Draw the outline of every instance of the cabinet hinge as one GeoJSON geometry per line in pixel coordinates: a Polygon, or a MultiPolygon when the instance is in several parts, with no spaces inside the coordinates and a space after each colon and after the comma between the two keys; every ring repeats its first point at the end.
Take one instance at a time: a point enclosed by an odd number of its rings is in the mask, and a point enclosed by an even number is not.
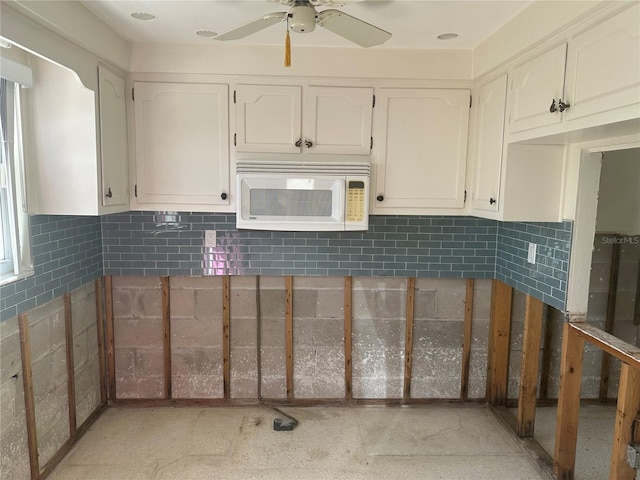
{"type": "Polygon", "coordinates": [[[234,133],[234,146],[237,146],[237,135],[238,134],[234,133]]]}
{"type": "Polygon", "coordinates": [[[373,146],[373,137],[371,137],[370,140],[370,150],[372,150],[373,146]]]}
{"type": "Polygon", "coordinates": [[[472,105],[472,95],[470,95],[470,101],[469,106],[471,109],[472,105]]]}
{"type": "Polygon", "coordinates": [[[372,108],[375,108],[376,100],[376,96],[374,95],[373,94],[372,108]]]}
{"type": "Polygon", "coordinates": [[[233,101],[235,105],[236,103],[236,90],[234,90],[233,95],[233,101]]]}
{"type": "Polygon", "coordinates": [[[132,101],[135,101],[135,95],[134,90],[136,89],[132,88],[132,101]]]}
{"type": "Polygon", "coordinates": [[[138,194],[137,196],[137,184],[135,184],[134,187],[134,195],[137,199],[138,194]]]}

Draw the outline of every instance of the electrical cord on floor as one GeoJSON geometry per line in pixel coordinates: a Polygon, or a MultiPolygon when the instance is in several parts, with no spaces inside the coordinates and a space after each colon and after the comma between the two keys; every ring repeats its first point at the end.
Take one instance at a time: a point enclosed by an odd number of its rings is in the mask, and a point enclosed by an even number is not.
{"type": "Polygon", "coordinates": [[[258,400],[261,405],[274,411],[285,417],[287,419],[278,418],[274,419],[273,426],[274,430],[279,431],[292,431],[300,423],[297,419],[278,408],[266,402],[262,396],[262,376],[261,353],[261,320],[260,297],[260,277],[256,275],[256,306],[257,328],[257,370],[258,392],[258,400]]]}

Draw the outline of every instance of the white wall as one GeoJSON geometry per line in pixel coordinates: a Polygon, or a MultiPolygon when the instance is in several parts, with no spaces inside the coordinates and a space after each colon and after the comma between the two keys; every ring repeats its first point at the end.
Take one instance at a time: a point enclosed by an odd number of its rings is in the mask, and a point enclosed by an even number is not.
{"type": "Polygon", "coordinates": [[[617,233],[629,235],[640,235],[640,149],[636,148],[609,152],[606,152],[602,161],[596,225],[596,231],[606,233],[617,233]]]}

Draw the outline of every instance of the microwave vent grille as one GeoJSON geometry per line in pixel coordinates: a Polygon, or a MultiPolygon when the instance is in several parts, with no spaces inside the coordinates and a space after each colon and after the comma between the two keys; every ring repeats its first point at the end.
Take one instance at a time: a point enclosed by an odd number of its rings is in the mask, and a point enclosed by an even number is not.
{"type": "Polygon", "coordinates": [[[370,164],[366,162],[334,163],[336,162],[307,162],[303,163],[281,162],[242,161],[237,163],[235,171],[239,174],[267,173],[269,174],[303,174],[308,175],[312,174],[319,175],[352,175],[369,176],[370,172],[370,164]]]}

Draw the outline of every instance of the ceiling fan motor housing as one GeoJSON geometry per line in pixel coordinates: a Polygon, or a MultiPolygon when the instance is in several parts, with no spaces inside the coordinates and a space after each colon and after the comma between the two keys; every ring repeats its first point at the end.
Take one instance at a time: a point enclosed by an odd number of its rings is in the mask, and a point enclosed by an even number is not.
{"type": "Polygon", "coordinates": [[[295,6],[290,9],[288,16],[289,18],[289,26],[292,31],[299,33],[307,33],[311,32],[315,29],[316,19],[316,10],[311,6],[295,6]]]}

